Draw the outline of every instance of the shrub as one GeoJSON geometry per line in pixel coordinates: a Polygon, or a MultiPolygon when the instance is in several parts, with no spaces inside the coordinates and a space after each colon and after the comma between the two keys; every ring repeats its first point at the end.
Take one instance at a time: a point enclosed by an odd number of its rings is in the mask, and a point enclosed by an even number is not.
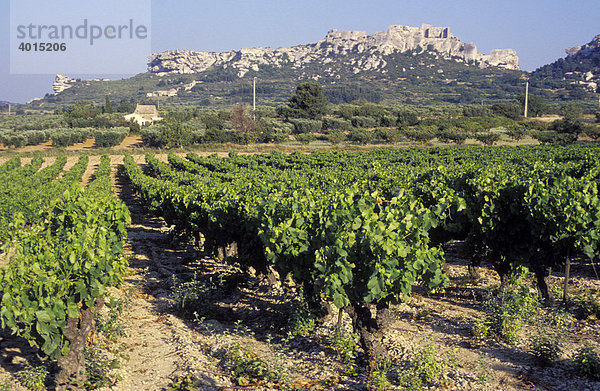
{"type": "Polygon", "coordinates": [[[129,128],[125,127],[114,128],[104,129],[96,131],[95,138],[95,145],[98,147],[111,147],[119,145],[125,138],[129,133],[129,128]]]}
{"type": "Polygon", "coordinates": [[[600,358],[594,350],[593,346],[587,343],[583,347],[578,350],[573,358],[574,363],[578,373],[582,376],[591,379],[596,380],[600,380],[600,358]]]}
{"type": "Polygon", "coordinates": [[[523,138],[527,135],[527,132],[525,128],[520,126],[513,126],[515,127],[508,128],[507,131],[507,135],[512,139],[517,141],[522,139],[523,138]]]}
{"type": "Polygon", "coordinates": [[[464,143],[467,137],[467,133],[461,132],[456,128],[446,128],[448,129],[439,130],[437,133],[437,137],[441,142],[448,143],[453,142],[457,144],[460,144],[464,143]]]}
{"type": "Polygon", "coordinates": [[[422,126],[424,127],[419,127],[415,128],[407,129],[401,131],[405,137],[412,141],[417,142],[423,143],[431,140],[436,136],[430,127],[426,127],[422,126]]]}
{"type": "Polygon", "coordinates": [[[516,342],[520,331],[526,319],[534,315],[538,305],[537,298],[529,292],[528,287],[524,286],[517,288],[507,288],[503,287],[495,291],[489,291],[483,303],[483,309],[486,314],[487,320],[492,331],[508,343],[512,344],[516,342]]]}
{"type": "Polygon", "coordinates": [[[560,331],[553,331],[547,328],[540,328],[535,336],[531,340],[531,351],[536,361],[542,366],[549,366],[553,365],[560,355],[562,350],[562,343],[560,331]]]}
{"type": "Polygon", "coordinates": [[[475,135],[475,139],[481,142],[485,145],[491,146],[492,145],[499,140],[500,137],[496,134],[492,133],[479,133],[475,135]]]}
{"type": "Polygon", "coordinates": [[[269,118],[262,118],[258,121],[256,142],[268,143],[270,142],[279,143],[285,141],[292,132],[294,128],[292,124],[285,122],[269,118]]]}
{"type": "Polygon", "coordinates": [[[379,125],[383,127],[392,127],[397,126],[398,122],[396,117],[392,115],[388,114],[381,116],[379,120],[379,125]]]}
{"type": "Polygon", "coordinates": [[[422,389],[423,385],[427,384],[440,386],[448,383],[448,368],[454,366],[456,359],[453,353],[449,355],[440,355],[433,343],[429,343],[425,347],[418,349],[413,353],[414,357],[411,361],[409,369],[399,379],[401,384],[407,389],[415,390],[422,389]]]}
{"type": "Polygon", "coordinates": [[[327,139],[331,144],[335,145],[339,144],[345,140],[346,136],[344,132],[340,131],[334,131],[336,132],[332,132],[327,135],[327,139]]]}
{"type": "Polygon", "coordinates": [[[377,126],[379,122],[375,119],[370,117],[362,116],[355,116],[351,118],[351,122],[354,127],[365,128],[372,128],[377,126]]]}
{"type": "Polygon", "coordinates": [[[143,144],[156,148],[162,147],[161,137],[161,133],[158,126],[154,125],[146,128],[141,131],[140,134],[143,144]]]}
{"type": "Polygon", "coordinates": [[[384,128],[380,128],[375,131],[375,138],[384,140],[387,143],[395,143],[399,142],[402,138],[403,136],[402,132],[398,129],[395,128],[391,129],[384,128]]]}
{"type": "Polygon", "coordinates": [[[215,304],[223,295],[224,284],[223,280],[217,277],[204,280],[193,279],[186,282],[180,282],[173,275],[173,284],[171,288],[172,292],[170,296],[175,310],[183,316],[190,318],[196,316],[214,318],[218,313],[218,308],[215,304]]]}
{"type": "Polygon", "coordinates": [[[419,123],[419,119],[416,113],[409,111],[402,111],[397,114],[397,125],[401,127],[412,126],[418,125],[419,123]]]}
{"type": "Polygon", "coordinates": [[[371,142],[374,138],[374,133],[365,129],[359,128],[352,130],[349,135],[349,139],[354,142],[364,145],[365,145],[371,142]]]}
{"type": "Polygon", "coordinates": [[[350,129],[351,125],[350,121],[340,118],[331,118],[327,117],[323,119],[322,124],[322,129],[325,130],[329,129],[338,130],[346,130],[350,129]]]}
{"type": "Polygon", "coordinates": [[[595,316],[600,319],[600,303],[595,297],[591,291],[587,290],[580,296],[576,297],[575,310],[575,314],[578,319],[586,319],[591,316],[595,316]]]}
{"type": "Polygon", "coordinates": [[[576,138],[574,135],[566,133],[559,133],[555,131],[550,130],[544,131],[540,130],[538,131],[532,131],[531,135],[542,144],[555,144],[559,145],[568,144],[574,142],[576,138]]]}
{"type": "Polygon", "coordinates": [[[230,130],[222,129],[210,128],[212,129],[207,129],[203,137],[199,140],[203,143],[223,143],[236,142],[239,138],[236,132],[230,130]]]}
{"type": "Polygon", "coordinates": [[[306,145],[310,143],[311,142],[316,140],[316,136],[313,136],[315,135],[308,133],[304,133],[306,134],[297,134],[295,137],[296,140],[301,143],[306,145]]]}
{"type": "Polygon", "coordinates": [[[318,120],[305,119],[299,118],[289,119],[289,121],[294,125],[294,129],[295,133],[300,133],[300,134],[304,133],[319,132],[322,128],[322,121],[318,120]]]}
{"type": "Polygon", "coordinates": [[[73,128],[71,129],[56,129],[52,131],[51,136],[52,141],[52,145],[56,147],[65,147],[73,145],[77,143],[83,142],[92,137],[93,133],[94,133],[92,128],[73,128]]]}

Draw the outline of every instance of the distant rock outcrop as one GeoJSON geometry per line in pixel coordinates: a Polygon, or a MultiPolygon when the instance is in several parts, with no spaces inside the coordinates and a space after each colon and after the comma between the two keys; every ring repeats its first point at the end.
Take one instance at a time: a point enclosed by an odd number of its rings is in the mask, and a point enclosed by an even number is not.
{"type": "Polygon", "coordinates": [[[461,41],[451,33],[449,27],[435,27],[425,24],[420,27],[412,27],[397,25],[389,26],[388,30],[369,35],[363,31],[344,31],[330,30],[325,38],[313,44],[301,45],[285,48],[274,49],[268,48],[253,48],[224,52],[207,52],[180,50],[171,50],[149,56],[148,71],[159,75],[197,73],[205,71],[212,67],[235,68],[238,77],[242,77],[250,70],[258,71],[261,65],[280,67],[287,65],[294,67],[301,67],[308,63],[320,63],[324,65],[332,61],[335,57],[353,54],[360,54],[359,58],[353,58],[349,65],[354,73],[371,70],[384,70],[386,65],[385,55],[396,53],[435,51],[445,58],[463,62],[476,63],[481,67],[496,66],[508,69],[518,69],[518,58],[514,49],[495,49],[488,55],[478,52],[474,43],[461,41]]]}
{"type": "Polygon", "coordinates": [[[565,49],[565,51],[569,57],[580,56],[587,56],[597,54],[600,52],[600,35],[597,35],[588,43],[582,46],[577,46],[565,49]]]}
{"type": "Polygon", "coordinates": [[[532,77],[533,82],[538,81],[540,86],[546,88],[549,86],[556,88],[556,83],[562,83],[566,85],[578,85],[584,87],[587,91],[600,93],[600,35],[596,35],[589,43],[581,46],[577,46],[565,49],[567,56],[556,61],[550,64],[544,65],[533,72],[532,77]]]}
{"type": "Polygon", "coordinates": [[[72,87],[76,82],[76,80],[72,79],[67,76],[59,74],[57,74],[55,80],[53,84],[53,89],[55,93],[56,94],[57,94],[67,89],[72,87]]]}

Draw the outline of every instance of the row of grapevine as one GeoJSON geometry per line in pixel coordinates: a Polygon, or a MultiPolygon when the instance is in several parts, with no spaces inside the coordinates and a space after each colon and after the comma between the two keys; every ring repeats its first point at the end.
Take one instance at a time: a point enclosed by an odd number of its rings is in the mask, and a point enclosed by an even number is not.
{"type": "Polygon", "coordinates": [[[89,158],[85,156],[81,156],[76,164],[63,174],[63,168],[67,160],[65,156],[59,156],[53,164],[34,173],[42,163],[41,159],[34,158],[30,164],[18,169],[12,170],[2,177],[2,191],[0,191],[0,233],[0,242],[6,238],[9,223],[16,212],[22,213],[27,224],[31,224],[39,215],[38,211],[45,209],[73,183],[78,183],[87,167],[89,158]],[[57,178],[62,174],[62,178],[57,178]]]}
{"type": "MultiPolygon", "coordinates": [[[[597,188],[600,166],[597,146],[470,149],[379,150],[367,153],[342,153],[280,154],[241,156],[232,153],[228,158],[206,157],[191,154],[185,159],[170,155],[168,165],[147,154],[148,176],[127,156],[125,160],[126,172],[143,203],[152,211],[163,216],[181,232],[198,237],[204,235],[204,248],[214,250],[234,242],[238,244],[240,261],[254,267],[271,265],[283,273],[290,273],[313,300],[324,298],[354,314],[355,326],[366,325],[370,316],[365,307],[371,303],[383,308],[410,292],[414,283],[420,280],[430,289],[442,288],[447,280],[441,270],[444,257],[439,244],[452,239],[463,239],[476,258],[489,258],[503,278],[514,264],[526,264],[535,270],[545,297],[543,277],[547,268],[564,263],[565,257],[576,253],[597,256],[600,227],[600,205],[597,188]]],[[[366,346],[368,337],[361,331],[366,346]]]]}
{"type": "MultiPolygon", "coordinates": [[[[59,179],[56,175],[37,173],[21,170],[29,176],[19,177],[22,184],[40,183],[42,177],[48,180],[41,191],[31,191],[28,201],[40,207],[28,217],[20,212],[13,212],[11,222],[1,229],[6,235],[4,248],[8,257],[8,263],[0,272],[0,317],[2,324],[14,334],[25,338],[45,355],[58,360],[60,371],[56,379],[58,389],[64,389],[74,381],[81,384],[84,360],[83,355],[87,337],[93,324],[92,311],[105,294],[107,287],[121,284],[128,263],[123,254],[123,248],[127,226],[130,222],[129,211],[113,192],[110,177],[110,159],[103,155],[96,177],[87,188],[80,186],[79,182],[88,162],[87,157],[83,157],[59,179]]],[[[52,172],[63,163],[63,159],[57,159],[52,172]]]]}

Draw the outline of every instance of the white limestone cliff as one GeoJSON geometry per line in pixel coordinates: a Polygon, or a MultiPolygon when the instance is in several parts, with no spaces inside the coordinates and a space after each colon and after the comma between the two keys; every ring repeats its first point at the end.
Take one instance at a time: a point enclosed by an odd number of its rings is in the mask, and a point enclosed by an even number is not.
{"type": "Polygon", "coordinates": [[[325,38],[313,44],[274,49],[268,48],[248,48],[237,51],[219,52],[209,52],[174,50],[149,55],[148,71],[160,75],[194,73],[202,72],[214,66],[223,68],[232,67],[241,78],[250,70],[258,70],[259,65],[268,65],[280,67],[286,64],[299,67],[305,64],[319,61],[324,64],[333,56],[342,56],[352,53],[365,54],[365,59],[354,65],[353,73],[369,70],[384,70],[386,62],[383,56],[398,52],[402,53],[412,51],[436,51],[446,58],[467,62],[477,62],[481,67],[496,66],[508,69],[518,69],[518,57],[513,49],[495,49],[488,55],[478,52],[474,43],[461,41],[451,33],[449,27],[436,27],[424,24],[420,27],[413,27],[397,25],[389,26],[388,30],[369,35],[363,31],[342,31],[332,30],[328,32],[325,38]]]}
{"type": "Polygon", "coordinates": [[[54,93],[57,94],[69,88],[71,88],[76,81],[75,79],[72,79],[67,76],[59,74],[57,74],[54,81],[53,86],[54,93]]]}

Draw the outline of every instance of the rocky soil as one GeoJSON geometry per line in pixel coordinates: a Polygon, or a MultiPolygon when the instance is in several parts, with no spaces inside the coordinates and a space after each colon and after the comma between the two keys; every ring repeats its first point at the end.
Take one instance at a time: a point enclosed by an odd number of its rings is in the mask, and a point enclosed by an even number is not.
{"type": "MultiPolygon", "coordinates": [[[[162,219],[150,216],[137,203],[120,169],[121,158],[113,156],[115,189],[131,210],[133,221],[129,231],[127,251],[130,257],[130,271],[122,288],[112,290],[105,306],[98,313],[104,325],[111,319],[117,327],[99,327],[103,331],[90,336],[89,343],[104,390],[148,390],[189,389],[212,390],[266,390],[271,389],[364,390],[368,375],[364,370],[363,353],[357,348],[354,367],[344,360],[343,349],[335,348],[333,339],[336,316],[325,317],[310,333],[293,338],[288,335],[290,319],[301,311],[296,288],[287,281],[242,272],[235,264],[220,261],[172,235],[162,219]],[[113,309],[123,307],[121,316],[111,316],[111,297],[113,309]],[[177,306],[184,294],[188,295],[183,307],[177,306]]],[[[406,368],[418,352],[430,346],[446,377],[437,387],[430,384],[429,389],[468,390],[600,390],[600,383],[584,379],[576,374],[572,359],[574,352],[586,342],[592,343],[600,354],[600,322],[594,317],[580,321],[568,313],[564,318],[567,329],[563,350],[556,365],[544,369],[536,364],[530,352],[530,338],[560,310],[560,305],[539,309],[522,330],[515,344],[509,345],[493,335],[476,341],[470,334],[475,320],[483,319],[482,302],[488,289],[500,285],[496,273],[485,265],[481,269],[482,278],[477,282],[468,277],[467,260],[461,257],[456,244],[447,248],[447,273],[451,280],[451,287],[440,294],[427,294],[417,287],[411,301],[394,307],[394,318],[382,341],[392,360],[388,377],[392,389],[402,389],[400,384],[406,368]]],[[[37,366],[45,363],[27,343],[4,330],[0,332],[0,389],[25,390],[19,379],[30,365],[37,366]]],[[[573,298],[588,289],[599,299],[600,282],[591,263],[576,259],[573,266],[570,291],[573,298]]],[[[92,177],[99,160],[91,157],[89,168],[84,175],[84,184],[92,177]]],[[[344,316],[345,341],[350,341],[351,328],[349,318],[344,316]]],[[[563,280],[560,271],[549,277],[553,286],[560,286],[563,280]]]]}

